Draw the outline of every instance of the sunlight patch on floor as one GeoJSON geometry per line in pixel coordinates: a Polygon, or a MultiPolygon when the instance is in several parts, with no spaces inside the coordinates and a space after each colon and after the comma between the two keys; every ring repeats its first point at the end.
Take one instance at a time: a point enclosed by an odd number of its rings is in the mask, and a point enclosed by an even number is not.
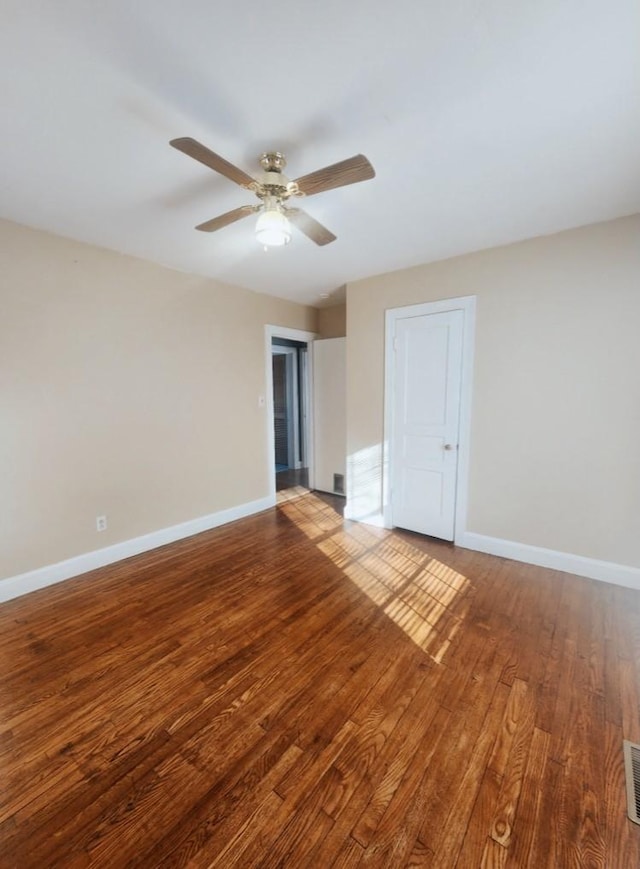
{"type": "Polygon", "coordinates": [[[314,540],[342,526],[342,517],[331,507],[307,490],[296,487],[279,493],[287,496],[277,503],[281,510],[309,539],[314,540]]]}
{"type": "Polygon", "coordinates": [[[300,486],[294,486],[289,488],[283,489],[276,492],[276,502],[279,506],[282,503],[289,501],[294,501],[305,495],[309,495],[309,491],[307,488],[300,486]]]}
{"type": "Polygon", "coordinates": [[[305,489],[279,503],[279,508],[356,585],[417,644],[437,662],[442,661],[467,613],[468,605],[465,599],[471,587],[467,578],[401,537],[396,532],[356,523],[345,524],[341,516],[320,498],[305,489]]]}

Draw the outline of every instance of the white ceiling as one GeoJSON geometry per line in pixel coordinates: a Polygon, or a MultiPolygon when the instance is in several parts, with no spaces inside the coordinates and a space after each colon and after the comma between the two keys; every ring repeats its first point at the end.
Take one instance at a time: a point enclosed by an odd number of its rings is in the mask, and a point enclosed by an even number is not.
{"type": "Polygon", "coordinates": [[[9,219],[244,287],[313,304],[324,294],[353,279],[640,211],[640,4],[635,0],[329,0],[274,0],[270,3],[247,0],[111,0],[101,3],[73,0],[2,0],[0,6],[1,134],[0,210],[9,219]],[[253,195],[168,146],[170,138],[190,135],[250,173],[258,172],[257,156],[266,149],[285,151],[291,179],[362,151],[378,171],[376,179],[308,198],[303,207],[339,236],[337,241],[321,249],[298,233],[287,248],[264,252],[253,238],[253,217],[212,234],[193,231],[196,224],[255,199],[253,195]]]}

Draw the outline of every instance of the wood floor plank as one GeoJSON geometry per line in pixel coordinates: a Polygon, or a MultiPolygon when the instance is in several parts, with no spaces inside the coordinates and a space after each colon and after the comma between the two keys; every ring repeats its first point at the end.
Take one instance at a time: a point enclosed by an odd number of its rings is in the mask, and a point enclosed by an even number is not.
{"type": "MultiPolygon", "coordinates": [[[[434,745],[422,779],[409,790],[399,789],[374,834],[363,856],[363,866],[401,865],[408,859],[417,838],[430,849],[432,837],[437,837],[446,822],[457,795],[470,752],[476,742],[497,687],[502,666],[492,650],[485,653],[490,664],[488,672],[472,672],[468,677],[464,690],[460,693],[451,729],[447,731],[445,742],[456,746],[456,752],[449,752],[442,744],[442,734],[434,734],[434,745]],[[485,685],[490,686],[488,691],[483,690],[485,685]]],[[[502,685],[505,706],[508,689],[502,685]]],[[[463,836],[461,831],[458,837],[461,845],[463,836]]],[[[503,707],[497,719],[505,712],[503,707]]],[[[485,750],[492,748],[490,742],[485,750]]]]}
{"type": "Polygon", "coordinates": [[[611,638],[605,638],[603,649],[603,669],[605,712],[605,717],[608,722],[617,727],[622,728],[622,709],[620,687],[620,676],[619,659],[616,653],[616,641],[611,638]]]}
{"type": "Polygon", "coordinates": [[[493,770],[500,779],[504,776],[518,728],[519,724],[526,713],[527,707],[531,702],[531,692],[528,684],[520,680],[513,680],[506,709],[487,766],[493,770]]]}
{"type": "Polygon", "coordinates": [[[474,806],[478,798],[484,772],[487,768],[487,761],[496,737],[497,723],[503,716],[508,700],[509,688],[499,680],[496,686],[491,704],[483,721],[479,735],[469,754],[466,768],[459,778],[457,786],[452,789],[452,795],[444,822],[438,824],[438,817],[432,815],[433,823],[429,823],[429,838],[425,837],[423,824],[419,838],[421,844],[426,845],[433,856],[429,864],[434,868],[447,869],[457,864],[474,806]]]}
{"type": "Polygon", "coordinates": [[[144,743],[122,763],[115,765],[100,776],[91,776],[81,785],[68,790],[62,785],[57,794],[52,792],[46,805],[22,819],[17,825],[14,836],[2,835],[3,853],[15,860],[15,865],[22,867],[61,866],[73,855],[84,852],[92,834],[102,816],[107,814],[135,791],[138,782],[145,778],[155,766],[177,752],[167,733],[156,735],[152,740],[144,743]]]}
{"type": "Polygon", "coordinates": [[[333,869],[354,869],[360,864],[364,850],[361,845],[348,836],[344,841],[340,849],[330,864],[333,869]]]}
{"type": "Polygon", "coordinates": [[[368,845],[380,822],[388,806],[406,775],[414,758],[420,756],[421,748],[429,737],[429,730],[439,708],[429,703],[432,686],[431,680],[425,680],[412,703],[400,722],[399,726],[389,741],[386,752],[380,757],[384,764],[377,782],[373,780],[371,792],[365,795],[364,805],[351,831],[353,838],[363,846],[368,845]]]}
{"type": "Polygon", "coordinates": [[[534,727],[527,755],[527,760],[517,806],[512,818],[506,862],[507,869],[519,869],[519,867],[529,867],[535,869],[535,864],[530,862],[535,831],[545,823],[541,815],[541,790],[540,785],[548,759],[551,734],[534,727]]]}
{"type": "Polygon", "coordinates": [[[482,856],[480,865],[481,869],[502,869],[506,865],[507,855],[507,850],[492,838],[488,837],[485,843],[485,847],[482,856]]]}
{"type": "Polygon", "coordinates": [[[226,843],[220,844],[216,839],[210,842],[193,856],[186,865],[190,869],[198,869],[205,865],[210,869],[214,867],[226,867],[236,865],[242,865],[243,856],[256,837],[260,835],[262,830],[272,824],[283,802],[282,798],[273,791],[269,791],[262,802],[258,805],[255,811],[243,813],[243,817],[235,820],[235,827],[229,833],[226,843]]]}
{"type": "MultiPolygon", "coordinates": [[[[537,812],[538,823],[530,830],[519,824],[519,819],[515,829],[518,837],[523,837],[530,841],[527,866],[531,869],[552,865],[551,856],[555,850],[556,843],[555,839],[556,833],[555,826],[557,806],[556,800],[560,785],[560,780],[565,771],[563,767],[551,758],[549,745],[547,751],[546,760],[541,777],[537,781],[539,805],[537,812]]],[[[536,763],[536,756],[533,756],[532,763],[536,763]]],[[[541,735],[547,731],[540,731],[541,735]]],[[[517,852],[517,840],[515,851],[517,852]]]]}
{"type": "MultiPolygon", "coordinates": [[[[255,784],[218,823],[210,825],[206,839],[201,839],[199,843],[200,847],[190,859],[188,865],[229,865],[234,861],[238,861],[246,843],[257,833],[262,825],[269,825],[282,800],[273,790],[273,783],[295,764],[302,751],[293,743],[285,751],[275,765],[264,772],[262,776],[256,771],[255,784]]],[[[184,861],[180,853],[173,852],[170,858],[177,865],[183,865],[184,861]]],[[[166,856],[163,860],[163,866],[168,864],[166,856]]]]}
{"type": "Polygon", "coordinates": [[[636,592],[457,548],[445,542],[342,520],[339,499],[298,490],[283,495],[275,508],[0,605],[0,866],[4,869],[73,869],[86,866],[133,867],[382,867],[428,866],[434,869],[608,867],[640,867],[640,829],[626,818],[621,740],[640,741],[640,595],[636,592]]]}
{"type": "Polygon", "coordinates": [[[527,684],[516,680],[511,691],[521,688],[515,727],[508,757],[503,769],[501,786],[495,813],[490,832],[491,837],[506,849],[510,848],[515,817],[519,807],[519,801],[524,781],[525,770],[534,732],[535,711],[532,694],[527,684]]]}
{"type": "Polygon", "coordinates": [[[593,746],[600,746],[600,753],[606,751],[607,736],[605,722],[604,701],[601,693],[587,693],[576,723],[574,742],[574,750],[581,759],[580,763],[582,782],[579,804],[580,808],[580,829],[578,843],[581,862],[585,865],[605,868],[607,863],[605,839],[606,817],[602,800],[598,795],[605,793],[605,757],[596,757],[593,746]]]}
{"type": "MultiPolygon", "coordinates": [[[[339,755],[334,766],[340,777],[340,787],[330,795],[330,800],[324,809],[334,818],[334,824],[323,845],[323,856],[328,862],[338,853],[345,838],[357,837],[357,826],[387,771],[395,766],[396,775],[401,776],[405,772],[416,749],[415,744],[412,752],[402,755],[402,750],[411,742],[409,738],[423,731],[415,725],[415,718],[411,716],[411,710],[417,706],[422,711],[424,700],[423,690],[428,683],[424,673],[417,673],[413,680],[414,684],[407,687],[405,682],[403,693],[394,704],[386,701],[387,714],[382,718],[377,710],[355,733],[351,741],[339,755]]],[[[386,806],[394,791],[382,791],[386,806]]]]}
{"type": "MultiPolygon", "coordinates": [[[[235,762],[230,766],[223,761],[221,765],[224,772],[213,779],[207,778],[208,787],[206,791],[196,794],[187,812],[177,814],[172,826],[164,825],[152,848],[146,851],[134,865],[147,866],[183,866],[206,846],[219,827],[241,802],[247,812],[251,812],[251,796],[261,780],[276,766],[282,763],[282,758],[294,743],[294,733],[264,734],[261,740],[248,742],[242,749],[243,753],[235,757],[235,762]]],[[[274,778],[281,774],[279,769],[274,778]]]]}
{"type": "Polygon", "coordinates": [[[491,766],[486,766],[467,826],[463,832],[464,836],[455,866],[459,869],[465,869],[481,865],[486,845],[497,804],[502,778],[491,766]]]}
{"type": "Polygon", "coordinates": [[[640,682],[640,661],[632,661],[625,658],[619,658],[618,666],[622,729],[626,739],[636,743],[640,743],[640,704],[638,700],[638,686],[640,682]]]}
{"type": "Polygon", "coordinates": [[[275,867],[299,864],[324,837],[333,824],[333,819],[323,811],[323,804],[339,786],[338,776],[332,766],[317,783],[313,785],[303,799],[297,801],[294,808],[293,801],[284,800],[283,809],[287,816],[287,821],[270,833],[271,840],[268,849],[259,855],[255,853],[256,863],[249,861],[247,865],[254,865],[275,867]]]}
{"type": "MultiPolygon", "coordinates": [[[[451,711],[439,706],[428,723],[427,728],[415,754],[415,761],[406,770],[399,784],[389,793],[381,789],[372,796],[372,800],[354,828],[353,834],[361,844],[371,850],[362,857],[371,862],[375,853],[393,845],[398,829],[406,822],[408,813],[417,803],[422,794],[420,788],[434,756],[445,740],[444,736],[452,717],[451,711]]],[[[417,808],[414,813],[415,833],[416,837],[422,819],[417,808]]]]}

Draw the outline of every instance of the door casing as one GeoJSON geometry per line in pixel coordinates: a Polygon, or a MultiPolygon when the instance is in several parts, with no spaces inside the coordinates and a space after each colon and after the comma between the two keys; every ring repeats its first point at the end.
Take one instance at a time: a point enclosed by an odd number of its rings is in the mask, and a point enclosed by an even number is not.
{"type": "Polygon", "coordinates": [[[393,508],[391,486],[392,470],[391,466],[393,421],[395,390],[394,375],[395,371],[393,345],[396,321],[408,317],[416,317],[456,310],[461,310],[464,314],[462,349],[460,407],[460,425],[458,445],[458,460],[454,530],[454,543],[460,543],[466,529],[468,504],[468,490],[474,345],[476,296],[467,296],[389,309],[385,315],[385,386],[383,472],[382,477],[383,521],[386,528],[393,528],[393,508]]]}

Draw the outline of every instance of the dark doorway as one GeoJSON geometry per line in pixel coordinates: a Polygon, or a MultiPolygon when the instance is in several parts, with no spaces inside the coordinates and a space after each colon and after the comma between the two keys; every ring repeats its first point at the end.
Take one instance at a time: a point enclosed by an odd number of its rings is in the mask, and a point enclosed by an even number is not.
{"type": "Polygon", "coordinates": [[[274,427],[274,457],[277,491],[294,486],[308,486],[308,458],[307,429],[308,399],[306,386],[308,350],[306,343],[287,339],[272,338],[272,356],[274,427]]]}

